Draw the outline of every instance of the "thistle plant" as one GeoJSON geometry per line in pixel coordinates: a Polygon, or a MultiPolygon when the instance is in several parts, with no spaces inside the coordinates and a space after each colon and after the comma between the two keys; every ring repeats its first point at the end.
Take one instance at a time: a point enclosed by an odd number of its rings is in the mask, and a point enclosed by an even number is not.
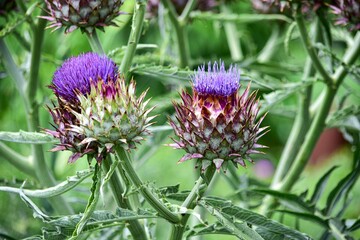
{"type": "Polygon", "coordinates": [[[256,92],[252,92],[249,96],[250,84],[246,89],[242,95],[238,94],[240,83],[240,72],[235,66],[231,66],[226,72],[224,62],[220,61],[213,64],[209,63],[207,69],[203,66],[199,67],[197,72],[192,76],[193,86],[193,94],[191,95],[185,91],[181,93],[182,103],[175,103],[176,116],[177,122],[170,120],[170,123],[180,140],[171,145],[176,148],[183,149],[188,153],[179,160],[183,162],[190,159],[197,159],[197,164],[203,172],[213,163],[218,171],[222,166],[225,172],[230,161],[236,166],[239,164],[245,167],[245,160],[254,161],[248,156],[253,153],[261,153],[255,149],[265,147],[256,143],[266,128],[260,128],[260,125],[265,115],[258,121],[256,120],[259,109],[259,104],[256,98],[256,92]]]}
{"type": "Polygon", "coordinates": [[[161,0],[164,15],[155,22],[145,19],[147,5],[158,5],[159,1],[74,0],[20,1],[0,1],[0,109],[0,204],[0,236],[6,239],[132,239],[137,240],[160,239],[235,239],[256,240],[279,239],[360,239],[358,210],[360,165],[359,110],[359,72],[360,40],[357,1],[280,0],[244,1],[237,3],[226,1],[204,1],[215,11],[200,11],[203,1],[182,1],[161,0]],[[112,28],[97,37],[97,31],[116,23],[122,26],[112,28]],[[53,29],[64,28],[66,32],[45,30],[47,26],[53,29]],[[89,39],[73,30],[81,29],[89,39]],[[329,132],[335,132],[337,137],[326,137],[329,132]],[[257,13],[252,9],[260,5],[257,13]]]}

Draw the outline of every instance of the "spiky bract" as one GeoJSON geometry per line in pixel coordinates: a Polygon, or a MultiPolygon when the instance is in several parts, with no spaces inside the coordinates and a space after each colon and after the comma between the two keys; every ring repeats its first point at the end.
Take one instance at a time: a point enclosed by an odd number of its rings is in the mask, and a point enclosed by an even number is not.
{"type": "Polygon", "coordinates": [[[173,147],[184,149],[187,153],[179,160],[182,162],[191,159],[197,159],[197,164],[203,171],[213,163],[218,170],[223,166],[224,171],[229,162],[245,166],[245,159],[252,161],[249,155],[253,153],[261,153],[255,149],[265,147],[256,143],[263,133],[266,128],[259,128],[264,116],[260,120],[256,120],[259,109],[258,101],[256,98],[256,92],[249,94],[249,86],[242,95],[238,95],[239,81],[239,71],[233,66],[226,72],[222,62],[219,68],[216,62],[211,70],[210,66],[207,72],[204,71],[204,66],[200,68],[197,73],[193,76],[194,86],[192,95],[184,91],[181,93],[182,103],[173,103],[176,111],[176,120],[170,119],[170,123],[179,139],[174,141],[173,147]]]}
{"type": "Polygon", "coordinates": [[[50,26],[56,29],[63,27],[65,27],[65,32],[67,33],[72,31],[78,28],[89,33],[93,32],[96,27],[102,30],[106,26],[112,25],[116,25],[113,20],[116,17],[122,13],[119,10],[119,9],[123,2],[122,0],[45,0],[49,14],[51,16],[44,16],[42,17],[52,22],[50,26]]]}
{"type": "Polygon", "coordinates": [[[336,20],[335,24],[339,25],[348,26],[350,30],[354,31],[359,30],[360,30],[360,2],[357,0],[333,0],[334,3],[330,6],[332,10],[332,12],[338,16],[336,20]]]}

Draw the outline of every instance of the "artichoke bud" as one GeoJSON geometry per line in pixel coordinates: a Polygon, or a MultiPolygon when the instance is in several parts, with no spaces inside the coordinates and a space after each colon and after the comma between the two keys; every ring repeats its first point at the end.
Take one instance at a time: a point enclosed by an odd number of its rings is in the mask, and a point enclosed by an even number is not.
{"type": "Polygon", "coordinates": [[[54,28],[54,30],[64,27],[66,33],[73,31],[78,28],[85,32],[92,33],[96,27],[102,30],[107,26],[112,25],[116,26],[113,20],[122,13],[119,9],[123,2],[122,0],[66,0],[68,1],[60,0],[45,0],[46,5],[48,10],[49,16],[42,16],[42,18],[49,20],[51,23],[48,28],[54,28]]]}
{"type": "Polygon", "coordinates": [[[143,137],[149,134],[147,127],[152,124],[151,121],[154,117],[148,117],[149,112],[153,109],[146,110],[146,106],[149,101],[143,102],[146,92],[145,92],[137,99],[135,96],[135,82],[131,81],[127,87],[123,78],[118,78],[117,81],[109,81],[106,83],[101,80],[91,83],[91,92],[87,95],[78,94],[78,98],[80,103],[80,112],[73,110],[72,112],[78,121],[78,124],[69,126],[70,130],[87,137],[79,145],[95,142],[110,152],[114,146],[119,146],[127,149],[131,149],[135,148],[135,144],[143,140],[143,137]]]}
{"type": "Polygon", "coordinates": [[[203,172],[213,163],[218,171],[222,166],[225,172],[229,160],[236,165],[245,166],[246,159],[252,162],[249,154],[256,153],[262,153],[256,149],[266,147],[257,143],[258,139],[265,134],[266,127],[260,129],[260,125],[265,116],[261,117],[257,122],[257,116],[259,109],[259,105],[255,92],[250,93],[250,84],[240,96],[238,93],[240,76],[240,72],[236,67],[232,66],[226,71],[223,62],[220,62],[220,66],[215,62],[213,66],[209,63],[206,73],[205,69],[205,65],[198,68],[198,71],[192,76],[193,86],[193,93],[192,95],[184,91],[181,94],[182,103],[174,103],[175,111],[175,119],[168,120],[179,140],[174,139],[175,144],[169,144],[175,148],[184,149],[187,153],[181,158],[179,162],[183,162],[190,159],[197,159],[197,164],[203,172]]]}

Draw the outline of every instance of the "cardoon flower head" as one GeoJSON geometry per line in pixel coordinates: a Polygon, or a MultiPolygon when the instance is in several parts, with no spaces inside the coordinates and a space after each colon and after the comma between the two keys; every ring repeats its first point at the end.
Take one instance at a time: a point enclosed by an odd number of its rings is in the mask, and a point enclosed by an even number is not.
{"type": "Polygon", "coordinates": [[[92,33],[95,28],[98,28],[102,30],[106,26],[112,25],[116,25],[113,21],[115,17],[121,14],[119,9],[123,2],[122,0],[45,0],[47,7],[50,16],[42,16],[53,23],[48,27],[54,27],[56,31],[57,28],[65,27],[65,32],[67,33],[79,28],[83,31],[90,33],[92,33]]]}
{"type": "Polygon", "coordinates": [[[360,30],[360,2],[357,0],[334,0],[332,5],[330,5],[330,7],[335,15],[338,15],[338,19],[337,17],[335,24],[340,25],[349,26],[349,29],[353,31],[356,30],[360,30]]]}
{"type": "Polygon", "coordinates": [[[67,150],[73,151],[73,155],[69,158],[69,162],[73,162],[83,155],[87,154],[95,158],[100,162],[108,153],[113,151],[113,147],[120,146],[129,149],[134,148],[136,143],[140,142],[143,136],[149,134],[145,127],[149,126],[152,117],[146,117],[150,111],[145,109],[147,102],[142,103],[146,93],[144,93],[137,99],[135,95],[135,85],[132,81],[129,86],[125,86],[125,80],[117,74],[117,67],[111,60],[104,56],[100,56],[94,53],[87,53],[68,59],[55,73],[51,87],[57,98],[58,106],[49,109],[54,121],[55,131],[51,130],[46,130],[46,132],[59,139],[60,143],[52,151],[67,150]]]}
{"type": "Polygon", "coordinates": [[[255,149],[265,147],[256,143],[263,133],[266,128],[260,128],[260,124],[264,117],[257,121],[256,118],[259,110],[259,106],[255,91],[249,95],[249,85],[242,95],[238,94],[240,76],[240,72],[235,66],[231,66],[227,71],[222,61],[219,65],[216,61],[213,65],[209,64],[206,73],[205,65],[198,68],[198,71],[192,76],[193,86],[193,94],[191,95],[185,91],[181,93],[182,103],[173,103],[176,111],[176,120],[170,120],[170,123],[179,139],[174,141],[173,147],[184,149],[187,153],[178,161],[181,162],[191,159],[197,159],[197,166],[201,166],[202,172],[213,163],[218,171],[222,167],[226,171],[226,165],[230,162],[244,166],[246,159],[252,162],[249,155],[253,153],[261,153],[255,149]]]}
{"type": "Polygon", "coordinates": [[[252,5],[255,10],[261,13],[266,14],[271,14],[275,13],[286,12],[286,14],[289,9],[290,11],[290,6],[289,2],[285,1],[277,0],[251,0],[252,5]]]}

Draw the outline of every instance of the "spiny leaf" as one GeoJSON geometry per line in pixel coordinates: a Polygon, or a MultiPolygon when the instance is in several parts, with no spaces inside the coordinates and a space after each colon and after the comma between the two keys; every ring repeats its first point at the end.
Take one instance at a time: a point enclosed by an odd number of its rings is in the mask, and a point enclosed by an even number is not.
{"type": "Polygon", "coordinates": [[[291,19],[282,14],[240,14],[218,13],[216,14],[208,12],[193,11],[190,15],[190,19],[203,20],[215,21],[226,22],[247,23],[262,21],[279,20],[291,23],[292,21],[291,19]]]}
{"type": "Polygon", "coordinates": [[[212,197],[205,197],[198,202],[202,206],[210,206],[224,216],[225,216],[233,221],[243,221],[249,224],[254,225],[260,228],[266,229],[268,231],[273,232],[277,234],[289,237],[292,239],[309,239],[311,238],[304,234],[292,229],[273,220],[269,219],[262,215],[256,213],[249,210],[244,209],[234,205],[231,202],[224,199],[212,197]]]}
{"type": "Polygon", "coordinates": [[[17,132],[0,132],[0,140],[4,141],[21,143],[34,144],[39,144],[54,143],[58,142],[58,140],[47,134],[36,132],[31,132],[21,131],[17,132]]]}
{"type": "Polygon", "coordinates": [[[313,209],[315,208],[301,199],[297,195],[278,191],[274,190],[266,189],[255,188],[253,189],[249,189],[249,191],[257,192],[258,193],[267,194],[272,196],[278,199],[282,205],[287,207],[290,209],[297,211],[304,211],[308,213],[313,213],[315,209],[313,209]]]}
{"type": "Polygon", "coordinates": [[[359,115],[360,113],[360,106],[356,105],[352,105],[352,106],[347,107],[337,111],[330,115],[328,117],[326,121],[327,127],[344,127],[348,129],[353,130],[360,132],[360,124],[356,124],[353,120],[352,122],[350,118],[355,115],[359,115]]]}
{"type": "Polygon", "coordinates": [[[331,174],[338,166],[334,166],[328,170],[320,179],[317,183],[314,191],[312,196],[310,200],[310,204],[313,205],[317,204],[316,203],[319,199],[323,192],[325,188],[329,178],[331,174]]]}
{"type": "Polygon", "coordinates": [[[85,179],[89,177],[92,174],[93,170],[85,170],[83,171],[78,171],[76,175],[68,177],[66,181],[60,183],[55,186],[44,189],[34,190],[10,187],[0,186],[0,191],[10,192],[15,193],[22,193],[27,196],[29,197],[42,198],[47,198],[57,196],[62,194],[72,189],[79,184],[85,179]]]}

